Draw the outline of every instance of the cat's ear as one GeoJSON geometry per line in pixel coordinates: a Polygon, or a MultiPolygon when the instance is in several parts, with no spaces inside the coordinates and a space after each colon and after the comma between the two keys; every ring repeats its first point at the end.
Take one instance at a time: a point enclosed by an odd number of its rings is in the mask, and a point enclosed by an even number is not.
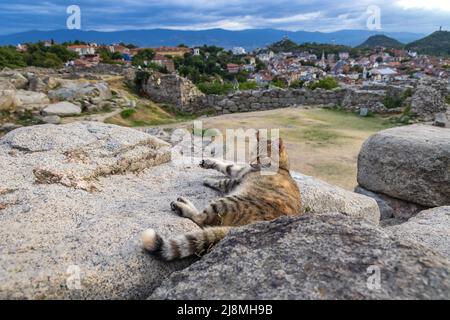
{"type": "Polygon", "coordinates": [[[284,150],[285,146],[283,141],[282,138],[279,138],[279,148],[280,152],[282,150],[284,150]]]}

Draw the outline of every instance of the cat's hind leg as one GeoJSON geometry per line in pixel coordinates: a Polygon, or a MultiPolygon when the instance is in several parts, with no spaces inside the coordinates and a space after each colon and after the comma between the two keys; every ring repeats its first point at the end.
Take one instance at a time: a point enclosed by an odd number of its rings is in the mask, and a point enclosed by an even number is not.
{"type": "Polygon", "coordinates": [[[203,226],[207,216],[203,213],[200,213],[194,205],[187,199],[183,197],[179,197],[176,201],[173,201],[170,205],[172,210],[177,213],[181,216],[190,219],[200,226],[203,226]]]}

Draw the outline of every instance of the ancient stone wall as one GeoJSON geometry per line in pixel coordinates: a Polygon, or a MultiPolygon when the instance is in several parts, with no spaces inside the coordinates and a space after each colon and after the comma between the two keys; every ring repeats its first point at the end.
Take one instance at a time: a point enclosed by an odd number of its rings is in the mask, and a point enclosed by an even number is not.
{"type": "Polygon", "coordinates": [[[183,111],[192,111],[196,101],[204,96],[204,95],[192,82],[185,78],[175,75],[165,75],[156,73],[151,75],[144,87],[144,91],[154,102],[171,104],[172,105],[183,111]]]}

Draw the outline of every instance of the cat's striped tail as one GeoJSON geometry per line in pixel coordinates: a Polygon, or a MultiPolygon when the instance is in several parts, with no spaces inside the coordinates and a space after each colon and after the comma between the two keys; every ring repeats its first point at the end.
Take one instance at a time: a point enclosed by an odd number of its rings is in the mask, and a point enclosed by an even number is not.
{"type": "Polygon", "coordinates": [[[228,234],[232,227],[210,227],[199,231],[181,235],[168,239],[164,239],[156,233],[153,229],[149,229],[143,232],[142,237],[143,245],[146,250],[164,260],[170,261],[196,255],[200,256],[206,253],[216,244],[228,234]]]}

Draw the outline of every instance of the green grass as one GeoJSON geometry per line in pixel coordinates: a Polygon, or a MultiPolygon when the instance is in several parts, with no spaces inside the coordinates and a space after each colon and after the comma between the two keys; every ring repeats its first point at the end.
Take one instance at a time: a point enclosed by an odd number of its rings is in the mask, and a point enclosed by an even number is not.
{"type": "MultiPolygon", "coordinates": [[[[389,122],[389,118],[384,118],[378,115],[374,115],[370,117],[361,117],[353,113],[334,109],[314,109],[312,110],[308,110],[308,118],[320,122],[317,127],[325,129],[333,129],[337,128],[344,129],[348,129],[364,131],[379,131],[396,126],[389,122]]],[[[298,123],[298,120],[292,119],[287,119],[287,122],[298,123]]]]}
{"type": "Polygon", "coordinates": [[[300,116],[278,116],[273,118],[273,124],[282,128],[285,135],[291,139],[298,141],[304,141],[309,144],[314,144],[320,147],[335,144],[340,145],[353,138],[347,131],[352,130],[362,131],[360,133],[369,132],[375,132],[399,125],[398,123],[392,123],[389,119],[385,119],[379,116],[375,115],[368,117],[360,117],[354,113],[331,109],[316,109],[305,111],[309,114],[306,120],[300,116]]]}
{"type": "Polygon", "coordinates": [[[125,109],[120,114],[107,119],[105,122],[108,123],[131,127],[154,126],[182,122],[196,119],[199,115],[190,114],[175,110],[175,109],[169,106],[159,106],[153,103],[149,103],[147,104],[138,104],[135,109],[125,109]]]}
{"type": "Polygon", "coordinates": [[[131,117],[132,115],[136,113],[136,110],[134,109],[127,109],[123,110],[120,114],[122,118],[127,119],[131,117]]]}

